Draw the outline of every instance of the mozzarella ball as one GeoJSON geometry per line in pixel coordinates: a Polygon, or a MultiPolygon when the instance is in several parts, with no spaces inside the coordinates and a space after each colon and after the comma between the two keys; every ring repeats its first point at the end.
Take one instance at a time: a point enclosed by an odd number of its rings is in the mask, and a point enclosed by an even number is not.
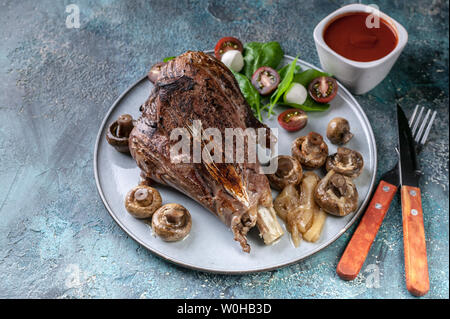
{"type": "Polygon", "coordinates": [[[221,61],[230,69],[236,72],[240,72],[242,69],[244,65],[244,60],[241,52],[237,50],[232,50],[225,52],[222,56],[221,61]]]}

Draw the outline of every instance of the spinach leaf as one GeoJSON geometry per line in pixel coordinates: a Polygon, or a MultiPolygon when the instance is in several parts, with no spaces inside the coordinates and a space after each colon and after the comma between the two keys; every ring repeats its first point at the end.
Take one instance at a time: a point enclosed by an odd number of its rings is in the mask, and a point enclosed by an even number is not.
{"type": "Polygon", "coordinates": [[[167,62],[175,58],[177,56],[170,56],[172,57],[167,57],[163,59],[163,62],[167,62]]]}
{"type": "Polygon", "coordinates": [[[262,121],[260,106],[261,102],[261,97],[258,91],[254,87],[246,76],[242,74],[235,72],[231,70],[235,77],[239,85],[241,91],[246,100],[254,112],[259,121],[262,121]]]}
{"type": "Polygon", "coordinates": [[[313,112],[321,112],[326,110],[331,106],[328,104],[323,104],[315,102],[313,99],[308,96],[306,100],[302,105],[294,103],[279,102],[279,104],[285,106],[289,106],[293,108],[296,108],[301,109],[308,112],[308,111],[313,112]]]}
{"type": "Polygon", "coordinates": [[[289,66],[283,79],[278,86],[277,90],[274,92],[270,98],[269,118],[271,114],[273,109],[273,108],[280,98],[290,86],[294,77],[294,75],[297,59],[298,61],[298,55],[294,60],[289,66]]]}
{"type": "Polygon", "coordinates": [[[244,50],[244,66],[243,73],[250,79],[255,71],[262,66],[268,66],[276,69],[280,63],[284,55],[284,53],[279,43],[277,42],[268,42],[264,43],[256,42],[245,43],[244,50]]]}
{"type": "Polygon", "coordinates": [[[308,88],[310,82],[314,79],[321,76],[327,76],[331,77],[332,75],[328,73],[323,72],[313,69],[309,69],[297,74],[295,74],[293,81],[294,82],[299,83],[308,88]]]}

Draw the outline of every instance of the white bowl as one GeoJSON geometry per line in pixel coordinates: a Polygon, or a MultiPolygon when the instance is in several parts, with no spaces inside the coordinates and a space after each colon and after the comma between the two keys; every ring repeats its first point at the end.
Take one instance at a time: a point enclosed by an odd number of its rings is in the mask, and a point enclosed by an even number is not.
{"type": "Polygon", "coordinates": [[[351,12],[363,12],[374,13],[374,7],[361,4],[350,4],[335,11],[326,17],[315,27],[313,35],[316,47],[322,68],[327,72],[332,74],[354,94],[363,94],[371,90],[383,80],[387,75],[396,61],[406,44],[408,39],[408,34],[405,28],[395,20],[380,11],[377,11],[381,18],[388,23],[389,23],[396,33],[398,41],[396,47],[387,55],[380,59],[368,62],[360,62],[348,59],[332,50],[325,42],[323,36],[324,29],[337,17],[343,14],[351,12]]]}

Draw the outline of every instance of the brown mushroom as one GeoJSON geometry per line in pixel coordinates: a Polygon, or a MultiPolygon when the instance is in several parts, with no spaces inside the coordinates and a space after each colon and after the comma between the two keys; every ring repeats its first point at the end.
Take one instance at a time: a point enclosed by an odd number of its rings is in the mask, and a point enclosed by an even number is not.
{"type": "Polygon", "coordinates": [[[298,160],[291,156],[281,155],[274,159],[278,161],[277,171],[273,174],[267,174],[271,187],[277,190],[281,190],[290,184],[296,185],[300,183],[303,173],[301,165],[298,160]]]}
{"type": "Polygon", "coordinates": [[[341,145],[346,143],[354,136],[350,131],[350,126],[348,121],[344,118],[340,117],[336,117],[331,120],[328,124],[326,134],[328,139],[334,144],[341,145]]]}
{"type": "Polygon", "coordinates": [[[107,132],[106,137],[107,142],[111,145],[118,151],[122,153],[129,153],[128,138],[134,126],[134,122],[132,116],[128,114],[123,114],[118,117],[117,121],[113,122],[109,127],[107,132]]]}
{"type": "Polygon", "coordinates": [[[298,138],[293,142],[292,149],[292,155],[300,162],[303,167],[310,169],[315,169],[323,166],[327,158],[328,154],[328,148],[327,144],[323,141],[323,137],[319,134],[315,132],[310,132],[307,136],[303,136],[298,138]]]}
{"type": "Polygon", "coordinates": [[[143,219],[150,218],[154,213],[157,209],[161,207],[162,201],[160,194],[157,190],[151,187],[144,185],[138,185],[129,191],[126,196],[125,201],[125,208],[130,214],[136,218],[143,219]]]}
{"type": "Polygon", "coordinates": [[[337,216],[345,216],[357,209],[358,201],[358,192],[351,178],[337,173],[333,170],[330,170],[324,178],[320,181],[315,190],[314,197],[316,202],[324,211],[337,216]]]}
{"type": "Polygon", "coordinates": [[[363,156],[359,152],[343,147],[338,147],[337,153],[330,155],[327,160],[326,165],[326,170],[328,171],[333,170],[337,173],[347,176],[351,178],[355,178],[360,175],[364,166],[363,156]]]}
{"type": "Polygon", "coordinates": [[[156,235],[160,237],[163,241],[171,242],[180,240],[186,237],[189,233],[191,229],[192,223],[191,216],[188,210],[182,206],[178,204],[166,204],[158,209],[154,214],[152,220],[152,227],[156,235]]]}

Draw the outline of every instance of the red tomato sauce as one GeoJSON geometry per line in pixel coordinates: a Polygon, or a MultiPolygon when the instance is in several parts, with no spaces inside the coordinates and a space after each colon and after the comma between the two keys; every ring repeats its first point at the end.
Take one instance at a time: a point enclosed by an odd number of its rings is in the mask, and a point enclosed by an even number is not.
{"type": "Polygon", "coordinates": [[[373,23],[373,17],[368,17],[370,13],[360,12],[352,12],[340,16],[329,24],[325,29],[323,34],[324,40],[329,47],[337,53],[348,59],[361,62],[365,62],[377,60],[389,54],[396,46],[398,41],[396,32],[393,30],[392,26],[381,18],[379,18],[379,27],[368,28],[366,24],[366,19],[373,23]]]}

